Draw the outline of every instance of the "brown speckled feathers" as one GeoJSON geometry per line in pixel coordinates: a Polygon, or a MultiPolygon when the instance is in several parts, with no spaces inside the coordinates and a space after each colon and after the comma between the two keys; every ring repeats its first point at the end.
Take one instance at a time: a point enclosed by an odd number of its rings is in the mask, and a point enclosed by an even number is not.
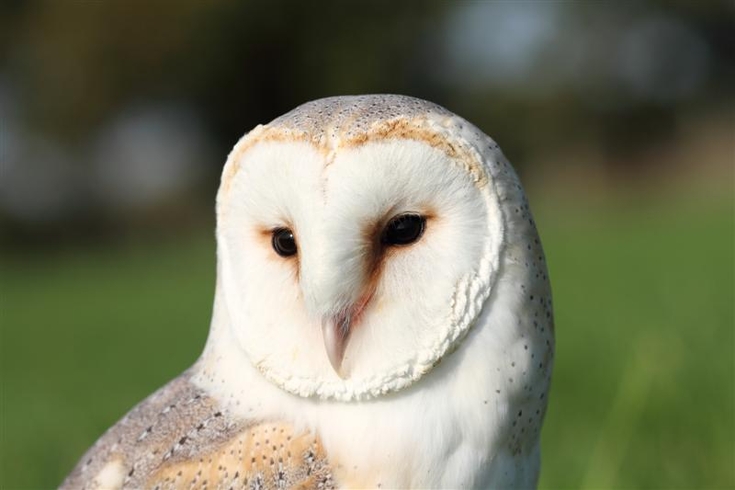
{"type": "Polygon", "coordinates": [[[146,399],[103,435],[81,460],[77,467],[61,485],[61,489],[130,488],[206,488],[210,489],[249,488],[334,488],[331,472],[319,441],[309,433],[295,433],[290,425],[274,421],[238,421],[219,407],[217,403],[192,384],[187,371],[146,399]]]}

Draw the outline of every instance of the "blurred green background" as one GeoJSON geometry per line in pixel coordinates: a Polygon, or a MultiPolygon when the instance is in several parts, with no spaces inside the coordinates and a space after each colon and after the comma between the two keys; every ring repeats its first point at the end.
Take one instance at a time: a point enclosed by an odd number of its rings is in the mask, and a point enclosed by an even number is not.
{"type": "Polygon", "coordinates": [[[545,245],[554,293],[558,349],[544,437],[541,488],[735,488],[735,175],[735,10],[732,2],[692,1],[628,2],[206,2],[2,2],[0,16],[0,488],[48,488],[56,486],[97,436],[141,399],[196,360],[206,337],[213,293],[215,255],[213,205],[220,169],[230,148],[244,132],[308,100],[329,95],[383,92],[404,93],[436,101],[465,117],[496,139],[522,176],[545,245]]]}

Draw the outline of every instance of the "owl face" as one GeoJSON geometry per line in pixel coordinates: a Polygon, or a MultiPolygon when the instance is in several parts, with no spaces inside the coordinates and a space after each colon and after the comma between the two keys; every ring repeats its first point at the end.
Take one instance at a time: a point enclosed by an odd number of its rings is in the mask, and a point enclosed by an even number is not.
{"type": "Polygon", "coordinates": [[[240,142],[229,158],[218,200],[218,231],[219,275],[233,336],[242,352],[269,380],[298,395],[343,399],[370,398],[401,389],[417,380],[457,346],[478,314],[491,288],[494,261],[502,241],[502,220],[484,168],[459,151],[449,151],[422,132],[368,137],[332,129],[332,133],[296,132],[275,125],[258,128],[240,142]]]}

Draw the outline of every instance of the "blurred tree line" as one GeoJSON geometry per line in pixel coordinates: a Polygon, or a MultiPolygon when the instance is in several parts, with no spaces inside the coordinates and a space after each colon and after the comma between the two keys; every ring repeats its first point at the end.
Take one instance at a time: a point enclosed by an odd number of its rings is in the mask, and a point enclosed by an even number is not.
{"type": "Polygon", "coordinates": [[[551,172],[564,158],[602,167],[603,174],[646,172],[645,166],[668,168],[661,158],[638,158],[681,137],[690,118],[724,113],[725,132],[732,130],[733,85],[735,78],[735,34],[733,2],[700,1],[596,2],[518,2],[260,1],[100,2],[50,1],[1,3],[0,8],[0,166],[0,221],[3,245],[24,247],[112,236],[134,229],[167,229],[211,224],[218,174],[230,148],[244,132],[308,100],[331,95],[383,92],[403,93],[435,101],[464,116],[496,139],[522,173],[551,172]]]}

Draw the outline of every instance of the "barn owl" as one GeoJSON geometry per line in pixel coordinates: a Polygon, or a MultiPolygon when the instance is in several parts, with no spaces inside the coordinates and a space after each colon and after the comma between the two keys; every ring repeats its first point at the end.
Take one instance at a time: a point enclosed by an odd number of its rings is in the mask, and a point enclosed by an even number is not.
{"type": "Polygon", "coordinates": [[[201,357],[188,370],[142,402],[101,437],[62,484],[62,488],[523,488],[536,486],[540,464],[540,431],[547,401],[554,345],[551,294],[543,250],[519,179],[495,142],[470,123],[434,103],[395,94],[327,98],[309,102],[245,135],[229,153],[217,197],[217,277],[210,333],[201,357]]]}

